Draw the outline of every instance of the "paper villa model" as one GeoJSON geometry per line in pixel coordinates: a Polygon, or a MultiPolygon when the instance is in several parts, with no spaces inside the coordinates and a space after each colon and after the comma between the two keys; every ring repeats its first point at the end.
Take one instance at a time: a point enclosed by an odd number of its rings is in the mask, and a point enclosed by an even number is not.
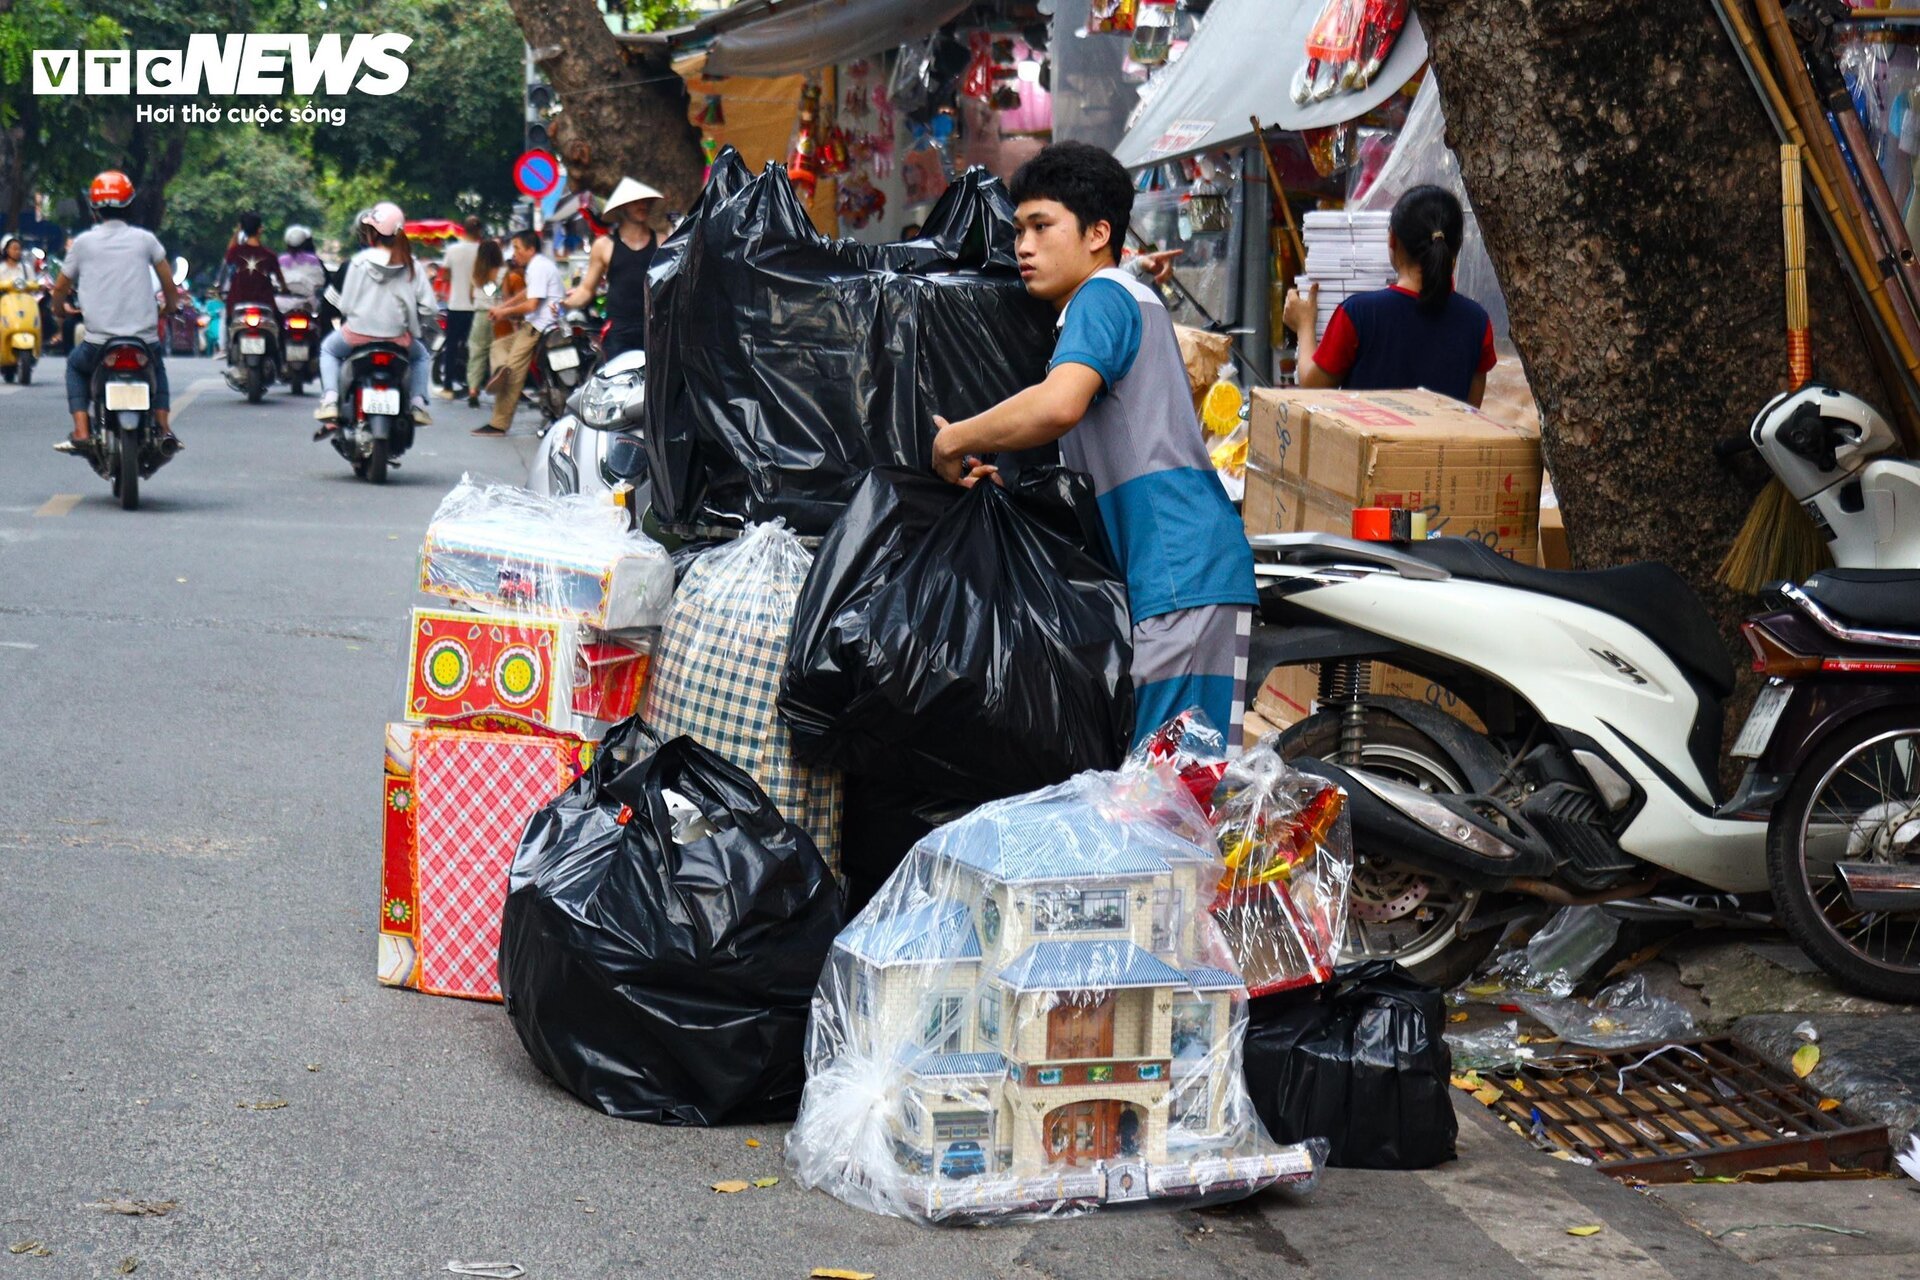
{"type": "MultiPolygon", "coordinates": [[[[1091,773],[1044,792],[984,807],[922,840],[877,899],[839,937],[815,1006],[814,1068],[837,1059],[885,1064],[887,1092],[861,1124],[884,1126],[884,1144],[867,1134],[863,1155],[884,1149],[895,1167],[849,1171],[865,1187],[848,1197],[870,1204],[876,1187],[928,1218],[1050,1211],[1116,1201],[1239,1194],[1314,1172],[1309,1152],[1268,1142],[1246,1094],[1239,1067],[1247,993],[1205,908],[1224,868],[1203,825],[1178,835],[1140,799],[1166,795],[1156,780],[1091,773]]],[[[828,1102],[811,1085],[795,1141],[825,1139],[805,1111],[828,1102]]]]}

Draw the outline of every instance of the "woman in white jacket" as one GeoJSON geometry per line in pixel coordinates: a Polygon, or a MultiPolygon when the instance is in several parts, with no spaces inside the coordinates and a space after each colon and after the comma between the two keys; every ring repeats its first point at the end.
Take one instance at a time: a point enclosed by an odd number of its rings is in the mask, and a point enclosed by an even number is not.
{"type": "Polygon", "coordinates": [[[360,215],[355,224],[364,248],[351,259],[342,282],[338,306],[343,322],[320,346],[320,366],[323,395],[314,417],[329,422],[337,418],[340,371],[353,348],[378,339],[407,347],[411,364],[409,384],[413,420],[420,425],[429,425],[428,396],[431,356],[425,336],[435,322],[437,310],[428,273],[416,264],[404,226],[404,214],[396,204],[383,201],[360,215]]]}

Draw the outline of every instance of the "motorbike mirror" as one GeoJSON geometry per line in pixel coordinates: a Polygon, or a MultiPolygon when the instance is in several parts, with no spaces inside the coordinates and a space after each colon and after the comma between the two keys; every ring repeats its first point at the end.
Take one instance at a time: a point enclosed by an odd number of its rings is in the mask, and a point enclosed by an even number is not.
{"type": "Polygon", "coordinates": [[[185,284],[188,276],[189,263],[187,258],[183,256],[177,256],[174,261],[173,268],[173,278],[176,285],[181,286],[185,284]]]}

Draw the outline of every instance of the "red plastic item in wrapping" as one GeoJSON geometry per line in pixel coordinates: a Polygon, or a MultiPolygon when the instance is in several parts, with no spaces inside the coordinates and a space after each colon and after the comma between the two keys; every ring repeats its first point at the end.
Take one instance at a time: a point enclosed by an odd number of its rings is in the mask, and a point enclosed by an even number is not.
{"type": "Polygon", "coordinates": [[[1193,707],[1178,714],[1137,745],[1129,755],[1126,765],[1128,769],[1156,768],[1171,772],[1196,801],[1201,811],[1211,820],[1213,816],[1212,802],[1215,791],[1227,767],[1223,736],[1201,709],[1193,707]]]}

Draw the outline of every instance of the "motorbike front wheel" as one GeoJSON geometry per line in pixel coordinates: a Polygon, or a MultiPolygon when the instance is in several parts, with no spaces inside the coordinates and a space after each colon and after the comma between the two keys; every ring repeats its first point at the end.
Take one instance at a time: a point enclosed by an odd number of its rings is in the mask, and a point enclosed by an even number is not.
{"type": "Polygon", "coordinates": [[[1798,946],[1845,987],[1867,997],[1902,1003],[1920,1002],[1920,911],[1861,911],[1854,907],[1834,867],[1840,861],[1880,863],[1920,875],[1920,711],[1902,709],[1865,716],[1844,726],[1812,753],[1771,815],[1768,840],[1768,871],[1778,914],[1798,946]]]}
{"type": "MultiPolygon", "coordinates": [[[[1341,962],[1380,958],[1395,960],[1423,982],[1448,991],[1473,973],[1496,945],[1502,930],[1493,928],[1463,933],[1460,926],[1479,901],[1480,891],[1453,879],[1369,855],[1358,841],[1341,962]]],[[[1441,745],[1383,709],[1367,709],[1364,742],[1358,762],[1341,759],[1342,712],[1335,710],[1318,712],[1281,733],[1279,747],[1286,760],[1306,756],[1359,767],[1367,772],[1438,794],[1469,794],[1471,772],[1441,745]]],[[[1497,752],[1488,747],[1498,769],[1497,752]]]]}
{"type": "Polygon", "coordinates": [[[33,368],[35,361],[31,355],[23,355],[18,359],[19,373],[18,380],[20,385],[25,386],[31,385],[33,368]]]}

